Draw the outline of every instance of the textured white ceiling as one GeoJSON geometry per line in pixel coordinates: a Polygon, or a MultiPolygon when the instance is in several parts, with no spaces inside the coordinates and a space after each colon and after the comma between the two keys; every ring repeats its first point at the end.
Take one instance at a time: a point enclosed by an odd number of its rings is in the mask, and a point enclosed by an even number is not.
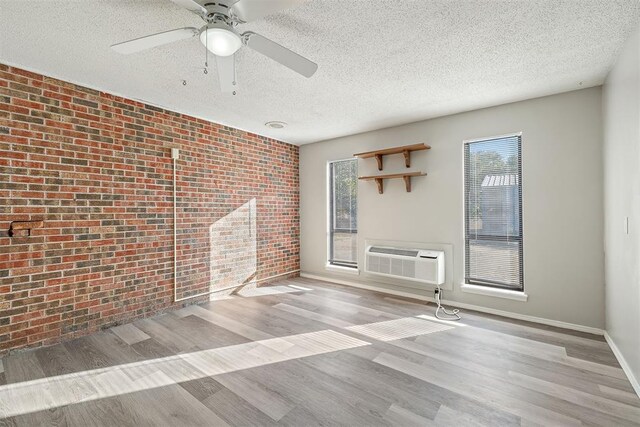
{"type": "Polygon", "coordinates": [[[319,63],[318,72],[309,80],[246,48],[240,49],[237,66],[239,93],[235,96],[219,93],[215,66],[207,76],[202,71],[206,51],[196,38],[128,56],[118,55],[108,47],[114,43],[169,29],[203,25],[201,19],[166,0],[0,0],[0,61],[84,85],[297,144],[307,143],[458,112],[602,84],[621,46],[640,18],[640,0],[462,0],[419,1],[311,0],[296,7],[240,27],[266,36],[319,63]],[[272,120],[286,121],[290,125],[283,130],[267,129],[263,123],[272,120]]]}

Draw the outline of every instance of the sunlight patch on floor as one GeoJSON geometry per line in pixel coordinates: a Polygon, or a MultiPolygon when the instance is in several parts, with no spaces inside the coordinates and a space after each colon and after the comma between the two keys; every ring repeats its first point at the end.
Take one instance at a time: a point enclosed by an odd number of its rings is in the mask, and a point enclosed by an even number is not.
{"type": "Polygon", "coordinates": [[[312,289],[294,285],[283,285],[263,286],[259,286],[255,283],[250,283],[246,285],[238,285],[238,290],[230,290],[212,294],[209,301],[229,300],[240,297],[243,298],[248,298],[269,295],[277,295],[281,294],[313,291],[312,289]]]}
{"type": "Polygon", "coordinates": [[[423,318],[408,317],[386,321],[346,327],[345,329],[380,341],[390,341],[426,334],[448,330],[455,327],[430,321],[423,318]]]}
{"type": "Polygon", "coordinates": [[[269,295],[274,295],[297,292],[301,292],[303,289],[289,285],[276,285],[272,286],[256,287],[251,286],[242,288],[235,293],[237,295],[243,297],[251,297],[269,295]]]}
{"type": "Polygon", "coordinates": [[[454,327],[464,327],[469,326],[466,324],[458,320],[453,320],[439,319],[437,318],[432,314],[428,315],[420,315],[414,316],[417,318],[424,319],[429,321],[438,323],[451,326],[454,327]]]}
{"type": "Polygon", "coordinates": [[[252,342],[115,366],[0,386],[0,417],[10,417],[77,403],[90,401],[174,384],[300,358],[369,345],[370,343],[330,330],[313,332],[252,342]]]}

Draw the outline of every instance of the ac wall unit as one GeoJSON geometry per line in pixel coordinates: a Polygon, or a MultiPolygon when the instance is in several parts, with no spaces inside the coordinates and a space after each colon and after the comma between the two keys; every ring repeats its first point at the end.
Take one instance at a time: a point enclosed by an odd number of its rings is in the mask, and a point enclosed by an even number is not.
{"type": "Polygon", "coordinates": [[[371,245],[366,247],[365,258],[365,271],[372,274],[437,285],[444,285],[445,277],[445,268],[444,251],[426,250],[406,248],[389,247],[371,245]]]}

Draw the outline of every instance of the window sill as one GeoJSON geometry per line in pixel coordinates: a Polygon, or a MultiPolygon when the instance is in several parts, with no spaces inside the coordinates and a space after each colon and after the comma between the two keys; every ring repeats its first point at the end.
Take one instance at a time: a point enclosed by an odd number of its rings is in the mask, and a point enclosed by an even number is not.
{"type": "Polygon", "coordinates": [[[346,267],[333,265],[329,264],[326,264],[325,267],[326,270],[342,273],[354,275],[359,275],[359,269],[357,268],[346,267]]]}
{"type": "Polygon", "coordinates": [[[528,295],[524,292],[502,289],[481,286],[462,283],[461,290],[464,292],[495,297],[509,299],[524,302],[528,301],[528,295]]]}

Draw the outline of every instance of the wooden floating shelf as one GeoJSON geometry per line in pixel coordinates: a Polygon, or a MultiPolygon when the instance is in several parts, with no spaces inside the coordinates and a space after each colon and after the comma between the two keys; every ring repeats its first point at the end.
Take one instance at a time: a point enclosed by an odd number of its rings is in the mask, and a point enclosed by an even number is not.
{"type": "Polygon", "coordinates": [[[405,164],[408,169],[410,166],[410,153],[414,151],[418,151],[430,149],[431,147],[423,143],[416,144],[403,146],[384,149],[360,153],[354,154],[354,157],[361,158],[376,158],[378,166],[378,170],[383,170],[383,156],[387,155],[398,154],[403,154],[405,158],[405,164]]]}
{"type": "Polygon", "coordinates": [[[404,180],[406,189],[407,192],[411,192],[411,177],[424,176],[428,174],[421,172],[409,172],[407,173],[391,174],[385,175],[367,176],[359,177],[360,180],[375,180],[377,185],[379,194],[383,194],[383,181],[387,179],[397,179],[401,178],[404,180]]]}

